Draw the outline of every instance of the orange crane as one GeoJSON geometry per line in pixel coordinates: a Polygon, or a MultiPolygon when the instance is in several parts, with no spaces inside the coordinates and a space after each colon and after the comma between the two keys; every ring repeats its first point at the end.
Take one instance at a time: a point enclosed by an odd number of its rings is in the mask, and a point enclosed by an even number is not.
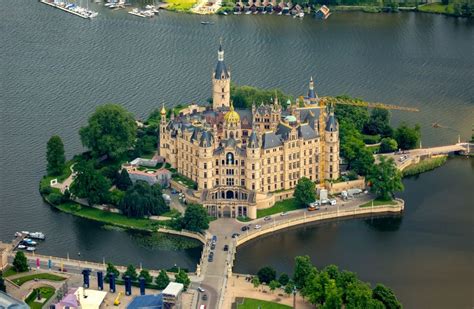
{"type": "MultiPolygon", "coordinates": [[[[346,98],[324,97],[320,97],[317,101],[321,109],[319,121],[320,137],[324,136],[324,127],[326,115],[325,107],[329,105],[334,106],[335,104],[342,105],[358,106],[360,107],[375,108],[391,110],[396,110],[412,112],[419,112],[419,109],[411,107],[407,107],[376,102],[367,102],[354,99],[346,98]]],[[[325,144],[322,139],[319,166],[319,170],[320,188],[324,188],[325,174],[325,144]]]]}

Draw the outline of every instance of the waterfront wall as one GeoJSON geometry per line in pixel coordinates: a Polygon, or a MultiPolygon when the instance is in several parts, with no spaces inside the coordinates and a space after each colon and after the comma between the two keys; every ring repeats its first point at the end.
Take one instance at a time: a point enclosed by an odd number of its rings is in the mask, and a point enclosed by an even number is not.
{"type": "Polygon", "coordinates": [[[274,222],[265,226],[260,229],[241,235],[237,238],[236,245],[237,247],[251,240],[270,233],[291,227],[307,223],[332,219],[347,217],[370,215],[388,213],[399,213],[403,211],[404,207],[404,201],[400,199],[396,199],[397,205],[385,205],[369,207],[360,207],[355,209],[345,210],[338,207],[333,212],[307,214],[307,212],[303,212],[303,216],[298,218],[293,218],[286,221],[274,222]]]}
{"type": "Polygon", "coordinates": [[[354,180],[335,183],[326,182],[325,186],[328,190],[330,194],[335,194],[343,192],[341,191],[346,191],[349,189],[356,189],[354,188],[360,189],[364,189],[365,187],[365,179],[364,177],[360,177],[359,179],[354,180]]]}
{"type": "Polygon", "coordinates": [[[187,237],[199,240],[201,243],[206,244],[207,240],[206,235],[203,234],[185,230],[178,231],[176,230],[167,229],[163,228],[159,228],[158,231],[158,232],[165,233],[187,237]]]}

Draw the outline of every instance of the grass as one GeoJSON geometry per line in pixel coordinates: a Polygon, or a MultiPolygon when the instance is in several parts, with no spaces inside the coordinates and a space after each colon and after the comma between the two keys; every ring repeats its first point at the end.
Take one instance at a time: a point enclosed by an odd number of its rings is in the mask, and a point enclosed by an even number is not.
{"type": "Polygon", "coordinates": [[[442,165],[446,162],[447,158],[446,156],[440,156],[442,157],[437,157],[423,160],[418,163],[409,166],[403,170],[403,177],[405,177],[417,175],[427,171],[429,171],[441,166],[442,165]]]}
{"type": "Polygon", "coordinates": [[[244,298],[242,303],[237,303],[237,309],[254,309],[258,308],[263,309],[283,309],[292,308],[292,307],[285,305],[266,301],[249,298],[244,298]]]}
{"type": "MultiPolygon", "coordinates": [[[[374,200],[373,201],[373,206],[391,205],[395,205],[397,204],[396,201],[392,200],[388,200],[376,199],[374,200]]],[[[359,206],[359,207],[363,208],[364,207],[372,207],[372,201],[370,201],[366,203],[359,206]]]]}
{"type": "Polygon", "coordinates": [[[60,281],[67,280],[65,279],[67,278],[48,273],[37,273],[39,274],[34,274],[16,278],[11,280],[15,283],[20,286],[29,281],[35,280],[36,279],[40,279],[54,281],[60,281]]]}
{"type": "Polygon", "coordinates": [[[68,213],[73,214],[80,217],[105,223],[125,228],[150,231],[159,227],[159,223],[155,221],[143,218],[130,218],[126,216],[120,214],[103,211],[95,208],[84,206],[74,202],[70,202],[62,204],[55,206],[62,211],[68,213]]]}
{"type": "MultiPolygon", "coordinates": [[[[168,10],[173,11],[188,11],[195,5],[197,1],[195,0],[168,0],[165,2],[169,5],[165,8],[168,10]]],[[[178,111],[179,113],[179,108],[178,111]]]]}
{"type": "Polygon", "coordinates": [[[45,299],[46,300],[42,303],[35,302],[36,296],[36,294],[34,290],[25,300],[29,307],[33,309],[41,309],[46,302],[54,295],[55,291],[55,289],[51,287],[39,287],[40,291],[41,297],[45,299]]]}
{"type": "Polygon", "coordinates": [[[66,161],[66,164],[62,174],[57,176],[45,176],[41,179],[40,184],[40,190],[45,188],[46,187],[50,187],[50,181],[54,179],[57,179],[59,183],[61,183],[65,180],[71,175],[72,171],[71,172],[71,167],[75,162],[74,158],[73,160],[66,161]]]}
{"type": "Polygon", "coordinates": [[[362,136],[364,143],[368,145],[372,145],[380,142],[381,138],[381,136],[379,135],[370,135],[362,134],[362,136]]]}
{"type": "Polygon", "coordinates": [[[296,202],[294,198],[290,198],[292,199],[288,199],[281,201],[276,202],[275,205],[270,208],[259,210],[257,210],[257,218],[259,218],[283,212],[288,211],[296,210],[301,208],[296,202]]]}
{"type": "Polygon", "coordinates": [[[195,189],[197,185],[194,181],[180,174],[176,173],[172,175],[172,179],[182,184],[191,189],[195,189]]]}
{"type": "Polygon", "coordinates": [[[450,14],[448,15],[454,14],[454,7],[453,3],[447,4],[449,5],[444,5],[440,3],[433,3],[429,4],[421,5],[418,7],[418,11],[423,12],[431,13],[444,14],[450,14]]]}
{"type": "Polygon", "coordinates": [[[4,278],[17,274],[19,273],[12,267],[10,267],[8,268],[2,272],[4,278]]]}
{"type": "Polygon", "coordinates": [[[178,210],[174,209],[170,209],[169,211],[162,214],[160,215],[164,217],[177,218],[181,216],[181,214],[178,210]]]}
{"type": "Polygon", "coordinates": [[[238,221],[243,222],[248,222],[252,220],[248,217],[244,216],[238,216],[237,219],[238,221]]]}

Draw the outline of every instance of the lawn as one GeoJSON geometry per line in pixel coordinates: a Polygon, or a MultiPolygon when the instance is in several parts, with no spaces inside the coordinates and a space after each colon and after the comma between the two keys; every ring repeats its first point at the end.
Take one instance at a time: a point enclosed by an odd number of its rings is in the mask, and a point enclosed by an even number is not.
{"type": "MultiPolygon", "coordinates": [[[[373,200],[373,206],[390,205],[397,205],[397,202],[393,200],[386,200],[377,199],[373,200]]],[[[372,207],[372,201],[370,201],[364,204],[359,206],[360,207],[372,207]]]]}
{"type": "Polygon", "coordinates": [[[237,302],[237,309],[254,309],[258,308],[263,309],[282,309],[293,308],[289,306],[276,303],[260,300],[249,298],[244,298],[242,303],[242,301],[237,302]]]}
{"type": "Polygon", "coordinates": [[[48,273],[39,273],[37,274],[29,275],[12,279],[12,281],[16,284],[20,286],[29,281],[37,279],[41,279],[55,281],[60,281],[67,280],[65,279],[67,278],[48,273]]]}
{"type": "Polygon", "coordinates": [[[275,205],[270,208],[259,210],[257,210],[257,218],[259,218],[271,215],[278,213],[300,209],[301,207],[298,206],[294,198],[290,198],[292,199],[288,199],[281,201],[276,202],[275,205]]]}
{"type": "Polygon", "coordinates": [[[55,291],[55,289],[51,287],[40,287],[39,290],[40,288],[41,297],[46,299],[43,303],[39,303],[35,302],[36,296],[36,294],[34,290],[25,300],[29,307],[33,309],[41,309],[46,302],[54,295],[55,291]]]}
{"type": "Polygon", "coordinates": [[[2,272],[4,278],[17,274],[19,273],[12,267],[10,267],[8,268],[2,272]]]}
{"type": "Polygon", "coordinates": [[[54,179],[56,179],[61,183],[70,176],[72,172],[71,169],[72,163],[73,165],[75,161],[74,159],[66,162],[66,165],[64,169],[62,174],[57,176],[45,176],[41,179],[40,184],[40,189],[51,186],[50,185],[50,181],[54,179]]]}
{"type": "Polygon", "coordinates": [[[69,202],[55,206],[60,210],[77,216],[118,226],[126,228],[129,228],[141,230],[148,230],[148,231],[156,229],[159,225],[158,222],[143,218],[130,218],[126,216],[120,214],[103,211],[95,208],[84,206],[78,204],[73,202],[69,202]]]}
{"type": "Polygon", "coordinates": [[[181,216],[181,213],[176,209],[170,209],[170,210],[160,215],[163,217],[177,218],[181,216]]]}
{"type": "Polygon", "coordinates": [[[166,2],[168,5],[166,9],[168,10],[177,11],[187,11],[191,9],[196,3],[198,1],[194,0],[167,0],[166,2]]]}
{"type": "Polygon", "coordinates": [[[172,179],[177,182],[182,184],[191,189],[195,189],[196,185],[196,183],[192,180],[180,174],[176,173],[172,175],[172,179]]]}
{"type": "Polygon", "coordinates": [[[454,14],[454,7],[452,3],[448,4],[449,5],[444,5],[440,3],[430,3],[432,4],[420,5],[418,8],[419,11],[424,12],[432,13],[445,14],[454,14]]]}

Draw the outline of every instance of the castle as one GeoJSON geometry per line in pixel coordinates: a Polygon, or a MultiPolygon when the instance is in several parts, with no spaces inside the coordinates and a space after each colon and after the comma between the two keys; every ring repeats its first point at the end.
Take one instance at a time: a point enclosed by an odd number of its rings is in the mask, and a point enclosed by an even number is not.
{"type": "Polygon", "coordinates": [[[281,198],[281,192],[291,192],[301,177],[306,177],[316,182],[323,180],[333,180],[339,178],[339,135],[338,124],[333,113],[320,106],[312,78],[309,83],[309,90],[301,103],[287,101],[284,107],[275,96],[268,104],[257,105],[253,104],[251,109],[235,109],[232,104],[230,90],[231,74],[224,61],[224,51],[221,44],[218,50],[218,61],[212,76],[212,108],[193,105],[180,112],[179,117],[172,114],[168,120],[164,106],[161,111],[160,136],[159,149],[160,155],[180,173],[196,182],[198,188],[192,193],[207,210],[210,215],[218,217],[227,216],[231,217],[244,216],[256,218],[258,209],[270,207],[281,198]]]}

